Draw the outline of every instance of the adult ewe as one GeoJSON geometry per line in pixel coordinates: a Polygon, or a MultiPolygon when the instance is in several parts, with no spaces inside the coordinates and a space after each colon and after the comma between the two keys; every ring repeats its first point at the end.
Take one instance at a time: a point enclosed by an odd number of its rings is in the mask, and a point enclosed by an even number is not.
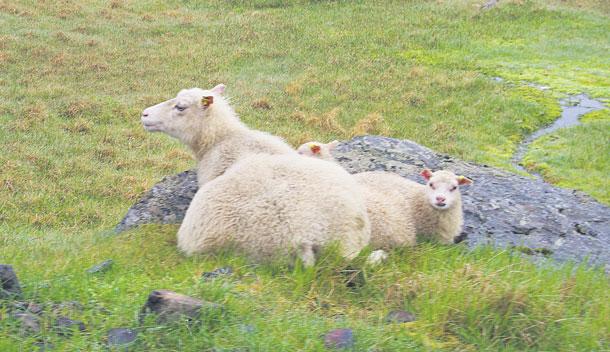
{"type": "Polygon", "coordinates": [[[316,251],[322,246],[336,241],[346,259],[355,257],[370,240],[370,225],[363,198],[353,177],[336,164],[301,156],[289,149],[281,155],[270,155],[285,150],[283,142],[269,135],[248,130],[237,118],[216,88],[210,90],[192,89],[180,92],[177,98],[144,110],[142,121],[147,130],[165,132],[179,139],[192,148],[196,155],[203,155],[199,171],[205,170],[206,160],[215,164],[215,173],[204,172],[204,180],[216,175],[211,181],[202,182],[189,207],[178,233],[178,247],[188,255],[209,252],[228,246],[236,247],[257,260],[294,252],[308,266],[314,264],[316,251]],[[217,153],[215,158],[207,157],[208,153],[217,153]],[[223,156],[222,152],[231,153],[231,157],[223,156]],[[219,162],[219,159],[233,161],[229,162],[219,162]]]}
{"type": "Polygon", "coordinates": [[[295,154],[294,150],[280,138],[267,133],[250,129],[241,122],[223,95],[225,88],[221,83],[210,90],[195,88],[180,91],[176,97],[146,109],[142,112],[142,122],[145,129],[151,132],[163,132],[178,139],[190,148],[198,164],[198,182],[200,186],[224,173],[226,169],[238,160],[249,155],[261,153],[274,154],[295,154]]]}

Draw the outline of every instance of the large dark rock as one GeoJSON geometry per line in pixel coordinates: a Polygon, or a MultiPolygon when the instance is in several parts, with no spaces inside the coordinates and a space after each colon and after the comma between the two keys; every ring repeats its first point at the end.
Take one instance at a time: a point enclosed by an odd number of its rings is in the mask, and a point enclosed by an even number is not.
{"type": "Polygon", "coordinates": [[[11,265],[0,264],[0,299],[17,298],[21,296],[21,288],[19,282],[15,273],[11,265]]]}
{"type": "MultiPolygon", "coordinates": [[[[419,175],[420,168],[447,169],[474,179],[474,185],[462,189],[465,217],[465,224],[462,236],[469,247],[487,244],[502,248],[515,248],[539,261],[550,257],[562,262],[568,261],[581,262],[587,260],[591,264],[601,266],[610,273],[610,208],[597,202],[581,192],[558,188],[539,180],[532,179],[491,167],[466,162],[434,152],[411,141],[373,136],[355,138],[339,145],[334,154],[340,164],[353,173],[375,170],[394,172],[404,177],[423,183],[423,179],[419,175]]],[[[146,223],[180,223],[197,188],[195,171],[188,171],[166,178],[156,185],[136,204],[129,210],[126,216],[117,227],[118,232],[146,223]]]]}

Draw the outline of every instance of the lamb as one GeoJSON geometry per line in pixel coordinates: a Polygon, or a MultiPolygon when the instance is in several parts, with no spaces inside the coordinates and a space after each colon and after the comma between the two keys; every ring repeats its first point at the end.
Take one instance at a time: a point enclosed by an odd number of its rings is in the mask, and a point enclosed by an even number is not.
{"type": "MultiPolygon", "coordinates": [[[[411,245],[416,244],[416,236],[433,236],[441,243],[450,244],[460,235],[463,223],[461,195],[458,186],[463,185],[469,185],[473,181],[463,176],[457,176],[449,171],[441,171],[433,172],[426,168],[420,173],[428,183],[424,185],[406,179],[395,174],[386,172],[366,172],[353,175],[362,187],[371,224],[371,244],[373,248],[387,249],[398,246],[411,245]]],[[[316,142],[309,142],[298,148],[303,154],[326,160],[333,161],[331,151],[337,143],[327,144],[316,142]]]]}
{"type": "Polygon", "coordinates": [[[350,259],[357,255],[370,241],[370,224],[362,194],[353,191],[359,187],[353,177],[337,164],[300,156],[294,151],[285,149],[282,141],[266,134],[250,131],[239,122],[226,102],[215,88],[210,91],[195,89],[180,92],[177,98],[144,110],[142,120],[148,131],[162,131],[179,139],[192,148],[196,155],[202,155],[199,172],[211,162],[215,172],[203,172],[202,182],[187,211],[178,232],[178,247],[186,254],[209,253],[231,245],[258,260],[284,254],[295,253],[307,267],[314,264],[317,250],[330,243],[338,243],[343,256],[350,259]],[[233,149],[230,143],[242,143],[233,149]],[[227,157],[221,153],[233,153],[227,157]],[[214,158],[206,155],[216,153],[214,158]],[[215,104],[221,105],[213,110],[215,104]]]}
{"type": "Polygon", "coordinates": [[[320,158],[321,159],[329,161],[335,161],[332,155],[332,150],[334,150],[339,143],[339,141],[335,140],[331,142],[326,144],[316,141],[308,142],[303,144],[297,148],[297,152],[301,155],[320,158]]]}
{"type": "Polygon", "coordinates": [[[258,153],[279,154],[295,154],[295,150],[280,138],[267,133],[250,129],[241,122],[223,95],[226,86],[220,84],[209,90],[195,88],[180,91],[176,97],[148,108],[143,111],[141,120],[145,129],[150,132],[163,132],[178,139],[190,148],[198,164],[198,182],[200,186],[223,174],[227,168],[242,158],[258,153]]]}

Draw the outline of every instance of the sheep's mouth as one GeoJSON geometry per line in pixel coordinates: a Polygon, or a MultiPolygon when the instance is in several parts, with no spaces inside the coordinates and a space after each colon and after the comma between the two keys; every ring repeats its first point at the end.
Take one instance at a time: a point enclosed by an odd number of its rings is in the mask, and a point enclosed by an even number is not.
{"type": "Polygon", "coordinates": [[[447,204],[445,203],[434,203],[434,207],[438,209],[445,209],[447,208],[447,204]]]}
{"type": "Polygon", "coordinates": [[[159,123],[146,122],[142,122],[144,128],[148,131],[157,131],[161,130],[161,124],[159,123]]]}

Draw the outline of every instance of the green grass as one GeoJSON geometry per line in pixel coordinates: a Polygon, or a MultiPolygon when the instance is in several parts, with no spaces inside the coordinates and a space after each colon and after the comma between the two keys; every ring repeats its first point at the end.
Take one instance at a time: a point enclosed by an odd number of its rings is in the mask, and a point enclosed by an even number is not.
{"type": "Polygon", "coordinates": [[[610,205],[610,120],[610,110],[604,109],[585,115],[582,119],[583,124],[572,128],[561,130],[543,137],[533,142],[528,153],[524,159],[525,166],[541,174],[548,181],[563,187],[581,190],[591,195],[606,204],[610,205]]]}
{"type": "MultiPolygon", "coordinates": [[[[332,327],[354,327],[359,350],[595,350],[608,348],[608,279],[604,274],[582,268],[537,268],[513,254],[483,249],[469,254],[462,248],[425,245],[393,253],[391,261],[377,269],[364,268],[367,283],[359,289],[346,289],[339,271],[347,265],[332,256],[309,271],[278,263],[253,266],[238,255],[184,259],[175,249],[175,227],[148,227],[115,238],[106,235],[140,194],[164,176],[193,166],[185,148],[166,136],[146,134],[138,123],[141,109],[174,96],[181,88],[226,83],[235,108],[248,125],[283,136],[294,145],[310,140],[345,139],[357,134],[378,133],[408,139],[464,159],[510,169],[510,158],[519,140],[559,115],[558,96],[581,91],[606,101],[610,96],[609,7],[606,1],[502,1],[491,11],[478,10],[482,1],[219,1],[65,1],[0,1],[0,262],[13,264],[23,282],[26,299],[44,301],[76,300],[86,305],[83,313],[73,313],[89,325],[88,332],[64,339],[44,330],[58,350],[101,350],[107,328],[135,325],[138,310],[151,289],[167,288],[227,305],[226,317],[199,328],[145,326],[138,350],[204,350],[213,346],[228,349],[241,346],[256,350],[321,350],[321,334],[332,327]],[[236,277],[204,285],[198,278],[200,272],[231,264],[237,269],[236,277]],[[386,312],[401,307],[417,314],[418,322],[398,326],[381,323],[386,312]],[[87,267],[110,257],[116,266],[102,277],[85,275],[87,267]],[[253,337],[240,331],[242,322],[256,326],[253,337]],[[525,85],[529,82],[552,86],[546,93],[525,85]],[[493,82],[492,76],[504,77],[505,83],[493,82]],[[103,315],[100,305],[112,313],[103,315]]],[[[608,122],[593,115],[585,125],[539,141],[544,144],[559,137],[557,152],[527,155],[533,165],[546,165],[542,172],[559,185],[579,188],[608,203],[607,153],[592,153],[608,147],[608,122]]],[[[12,320],[0,318],[0,350],[28,350],[36,337],[21,337],[12,320]]]]}

